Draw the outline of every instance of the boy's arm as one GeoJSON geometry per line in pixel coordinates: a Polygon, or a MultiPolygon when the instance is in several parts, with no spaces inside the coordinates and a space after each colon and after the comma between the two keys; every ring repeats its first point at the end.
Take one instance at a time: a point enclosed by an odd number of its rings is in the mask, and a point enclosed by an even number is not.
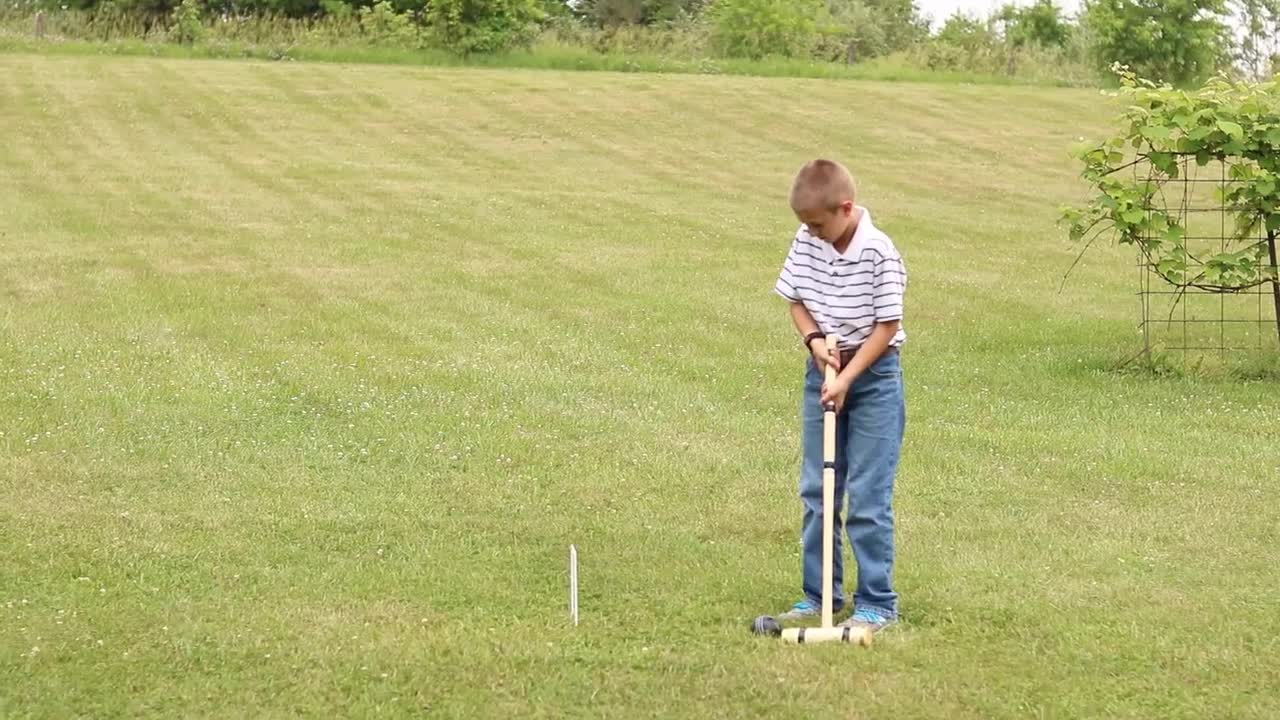
{"type": "MultiPolygon", "coordinates": [[[[805,306],[800,302],[790,302],[790,308],[791,316],[794,324],[802,337],[806,337],[813,333],[822,332],[805,306]]],[[[829,363],[835,370],[840,370],[838,353],[830,353],[826,348],[825,338],[816,338],[807,345],[810,351],[820,363],[819,369],[824,370],[821,364],[823,362],[829,363]],[[812,342],[820,342],[816,350],[812,342]]]]}
{"type": "Polygon", "coordinates": [[[809,335],[809,334],[820,331],[816,322],[806,308],[801,302],[789,302],[791,316],[794,323],[802,338],[809,335]]]}
{"type": "Polygon", "coordinates": [[[872,332],[841,374],[841,380],[851,386],[854,380],[868,367],[876,362],[884,353],[900,328],[902,322],[906,272],[901,258],[896,253],[887,257],[883,257],[876,263],[873,282],[874,309],[877,322],[872,332]]]}
{"type": "Polygon", "coordinates": [[[876,362],[889,346],[901,325],[901,320],[896,319],[877,323],[872,333],[862,345],[846,367],[840,372],[840,379],[851,385],[856,378],[868,367],[876,362]]]}

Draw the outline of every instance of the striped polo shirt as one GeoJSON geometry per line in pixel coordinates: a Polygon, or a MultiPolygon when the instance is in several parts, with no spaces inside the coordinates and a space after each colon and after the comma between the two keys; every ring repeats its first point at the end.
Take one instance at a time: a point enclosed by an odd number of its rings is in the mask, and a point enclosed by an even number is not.
{"type": "MultiPolygon", "coordinates": [[[[841,349],[858,347],[870,336],[877,322],[900,320],[904,318],[904,297],[907,281],[906,269],[900,254],[888,236],[874,226],[869,211],[860,207],[862,214],[852,240],[844,253],[838,253],[831,244],[809,234],[807,227],[802,225],[796,234],[777,281],[775,291],[789,302],[802,302],[824,333],[838,335],[841,349]]],[[[901,325],[891,342],[891,346],[901,346],[907,337],[901,325]]]]}

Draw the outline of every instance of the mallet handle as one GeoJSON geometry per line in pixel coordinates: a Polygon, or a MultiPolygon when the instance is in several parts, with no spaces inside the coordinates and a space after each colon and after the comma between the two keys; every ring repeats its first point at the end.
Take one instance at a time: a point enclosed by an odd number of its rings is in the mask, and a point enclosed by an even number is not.
{"type": "MultiPolygon", "coordinates": [[[[823,628],[833,627],[833,523],[835,476],[834,464],[835,458],[836,414],[834,405],[828,405],[824,410],[824,458],[823,481],[823,580],[821,620],[823,628]]],[[[837,352],[837,335],[830,334],[826,336],[827,349],[831,355],[837,352]]],[[[826,367],[826,381],[828,385],[833,384],[837,377],[836,371],[829,363],[826,367]]]]}

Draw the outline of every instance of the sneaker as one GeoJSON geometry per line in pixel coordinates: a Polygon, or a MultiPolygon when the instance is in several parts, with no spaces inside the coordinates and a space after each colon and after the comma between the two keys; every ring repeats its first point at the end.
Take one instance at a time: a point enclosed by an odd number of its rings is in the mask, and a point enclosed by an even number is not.
{"type": "Polygon", "coordinates": [[[867,628],[874,634],[897,622],[897,618],[883,613],[875,609],[869,608],[859,608],[845,621],[840,623],[840,627],[856,627],[867,628]]]}
{"type": "MultiPolygon", "coordinates": [[[[776,619],[783,622],[804,620],[821,618],[821,604],[806,598],[796,604],[788,611],[776,617],[776,619]]],[[[833,615],[840,613],[844,606],[833,606],[833,615]]]]}

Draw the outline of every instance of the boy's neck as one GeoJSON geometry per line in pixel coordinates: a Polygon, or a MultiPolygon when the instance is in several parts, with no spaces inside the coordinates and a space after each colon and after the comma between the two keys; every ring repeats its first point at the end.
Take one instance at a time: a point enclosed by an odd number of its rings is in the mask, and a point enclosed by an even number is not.
{"type": "Polygon", "coordinates": [[[855,207],[850,225],[844,233],[832,244],[836,252],[843,254],[849,247],[862,217],[861,210],[855,207]]]}

